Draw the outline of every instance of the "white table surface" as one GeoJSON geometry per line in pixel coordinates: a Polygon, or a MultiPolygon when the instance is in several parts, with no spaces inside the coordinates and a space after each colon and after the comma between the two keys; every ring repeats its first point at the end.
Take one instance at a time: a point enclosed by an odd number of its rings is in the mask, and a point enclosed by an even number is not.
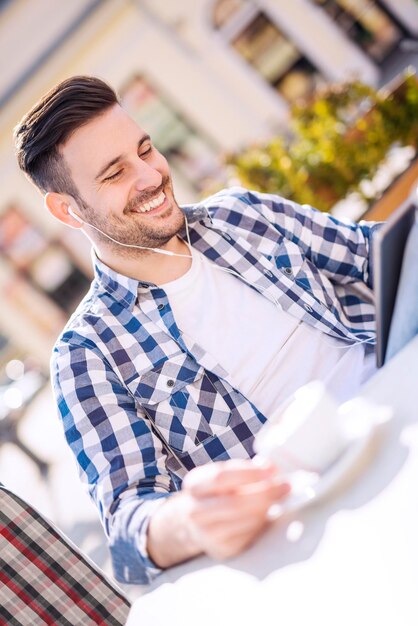
{"type": "Polygon", "coordinates": [[[127,626],[164,626],[275,624],[287,626],[385,626],[418,626],[418,336],[408,346],[374,376],[364,388],[363,396],[376,402],[394,407],[394,417],[373,439],[362,459],[326,498],[296,513],[282,517],[254,546],[238,557],[221,564],[204,556],[164,572],[132,606],[127,626]]]}

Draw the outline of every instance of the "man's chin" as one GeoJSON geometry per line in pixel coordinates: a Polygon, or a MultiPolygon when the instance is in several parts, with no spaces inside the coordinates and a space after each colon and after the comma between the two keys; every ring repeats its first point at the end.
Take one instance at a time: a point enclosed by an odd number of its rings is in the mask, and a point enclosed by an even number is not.
{"type": "MultiPolygon", "coordinates": [[[[165,246],[171,240],[184,230],[185,222],[185,217],[180,208],[176,205],[170,205],[166,210],[153,218],[136,220],[135,229],[138,235],[137,239],[134,243],[152,248],[165,246]]],[[[132,230],[129,237],[132,241],[132,230]]]]}

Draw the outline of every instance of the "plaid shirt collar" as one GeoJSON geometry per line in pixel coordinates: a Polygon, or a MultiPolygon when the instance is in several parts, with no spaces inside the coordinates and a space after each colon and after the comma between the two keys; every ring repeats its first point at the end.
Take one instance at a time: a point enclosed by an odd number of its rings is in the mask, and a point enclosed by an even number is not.
{"type": "MultiPolygon", "coordinates": [[[[142,284],[146,289],[153,288],[158,288],[155,284],[129,277],[119,273],[113,270],[100,260],[93,246],[91,253],[92,262],[94,269],[95,280],[101,287],[106,292],[112,295],[116,300],[125,304],[131,312],[138,298],[138,292],[142,284]]],[[[189,227],[200,220],[206,227],[213,227],[213,222],[206,208],[201,205],[186,205],[181,208],[186,215],[189,227]]],[[[184,240],[186,237],[186,231],[184,228],[180,235],[184,240]]]]}

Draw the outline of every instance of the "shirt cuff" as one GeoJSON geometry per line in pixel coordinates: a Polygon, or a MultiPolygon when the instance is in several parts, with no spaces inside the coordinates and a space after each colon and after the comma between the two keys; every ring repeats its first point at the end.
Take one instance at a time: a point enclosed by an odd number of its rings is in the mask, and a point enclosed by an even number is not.
{"type": "Polygon", "coordinates": [[[112,527],[110,545],[113,569],[116,580],[126,584],[149,584],[163,571],[150,559],[147,548],[147,533],[151,517],[155,510],[162,505],[162,499],[170,497],[171,493],[153,493],[142,495],[140,501],[136,500],[123,505],[122,509],[117,513],[112,527]]]}
{"type": "Polygon", "coordinates": [[[165,494],[151,494],[155,497],[146,501],[142,506],[143,508],[142,513],[146,512],[136,536],[136,542],[138,551],[148,578],[148,582],[150,582],[163,571],[162,569],[155,565],[149,556],[147,545],[148,529],[151,519],[152,514],[163,504],[162,498],[166,498],[165,494]]]}

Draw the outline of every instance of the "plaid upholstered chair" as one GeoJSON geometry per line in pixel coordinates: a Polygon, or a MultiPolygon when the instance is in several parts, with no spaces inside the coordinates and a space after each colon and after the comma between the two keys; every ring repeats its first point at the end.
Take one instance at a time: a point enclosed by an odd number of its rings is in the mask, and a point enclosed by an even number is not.
{"type": "Polygon", "coordinates": [[[131,604],[117,588],[52,525],[28,504],[0,484],[0,626],[33,626],[42,625],[77,626],[104,625],[123,626],[126,622],[131,604]]]}

